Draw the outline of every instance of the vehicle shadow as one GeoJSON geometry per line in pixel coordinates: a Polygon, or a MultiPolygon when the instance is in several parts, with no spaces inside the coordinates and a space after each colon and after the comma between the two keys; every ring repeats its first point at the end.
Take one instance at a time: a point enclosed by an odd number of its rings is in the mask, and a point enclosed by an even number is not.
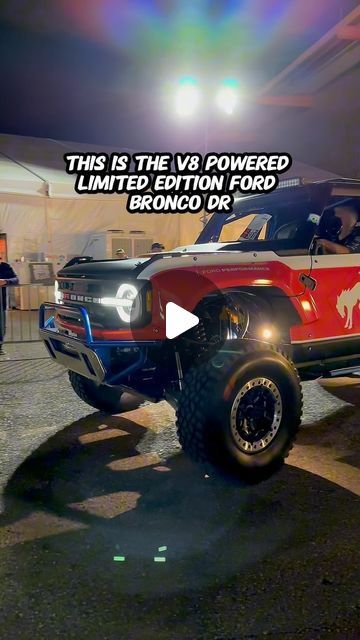
{"type": "Polygon", "coordinates": [[[319,381],[322,388],[339,399],[357,407],[360,407],[360,377],[348,378],[342,378],[326,379],[319,381]]]}
{"type": "Polygon", "coordinates": [[[332,443],[352,448],[358,440],[358,425],[360,421],[360,381],[348,378],[335,378],[317,381],[318,389],[315,400],[319,406],[318,417],[307,422],[300,431],[297,438],[297,444],[308,445],[328,446],[332,443]],[[324,406],[332,400],[336,402],[329,411],[324,411],[324,406]]]}

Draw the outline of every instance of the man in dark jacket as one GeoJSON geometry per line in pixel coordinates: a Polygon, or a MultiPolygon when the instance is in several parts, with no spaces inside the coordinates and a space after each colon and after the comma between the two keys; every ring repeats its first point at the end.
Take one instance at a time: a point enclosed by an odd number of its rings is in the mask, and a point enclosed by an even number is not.
{"type": "Polygon", "coordinates": [[[9,285],[15,285],[19,282],[18,278],[16,274],[12,268],[8,263],[2,261],[2,257],[0,255],[0,355],[3,350],[3,342],[5,337],[6,327],[6,318],[7,298],[7,294],[6,287],[9,285]]]}

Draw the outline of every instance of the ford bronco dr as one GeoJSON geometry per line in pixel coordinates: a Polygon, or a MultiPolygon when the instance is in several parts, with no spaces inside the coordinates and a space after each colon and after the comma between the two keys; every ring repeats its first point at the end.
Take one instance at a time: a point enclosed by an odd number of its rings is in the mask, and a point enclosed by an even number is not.
{"type": "Polygon", "coordinates": [[[95,261],[83,258],[57,273],[56,302],[42,305],[40,316],[40,332],[51,356],[69,370],[70,383],[81,399],[99,410],[120,413],[124,390],[154,401],[166,399],[176,407],[178,436],[184,451],[195,460],[234,470],[248,481],[258,481],[268,476],[282,464],[292,446],[301,421],[302,405],[301,380],[346,373],[360,367],[360,254],[323,255],[317,249],[316,237],[336,239],[339,231],[333,205],[349,198],[358,205],[360,201],[360,181],[341,179],[308,184],[296,179],[268,194],[236,199],[232,214],[213,214],[194,245],[132,259],[95,261]],[[199,324],[173,340],[166,339],[165,310],[168,302],[173,302],[198,316],[199,324]]]}

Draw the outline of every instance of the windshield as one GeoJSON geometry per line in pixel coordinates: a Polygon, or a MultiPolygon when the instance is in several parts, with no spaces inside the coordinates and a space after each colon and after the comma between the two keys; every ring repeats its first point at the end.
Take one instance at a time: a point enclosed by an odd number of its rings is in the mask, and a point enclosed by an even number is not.
{"type": "Polygon", "coordinates": [[[287,253],[297,254],[308,253],[322,210],[311,198],[307,189],[301,189],[295,193],[279,194],[248,198],[244,198],[235,203],[234,211],[229,214],[215,213],[210,220],[198,238],[197,243],[212,242],[218,242],[227,243],[226,250],[230,248],[238,250],[250,249],[259,247],[263,250],[270,250],[287,253]]]}

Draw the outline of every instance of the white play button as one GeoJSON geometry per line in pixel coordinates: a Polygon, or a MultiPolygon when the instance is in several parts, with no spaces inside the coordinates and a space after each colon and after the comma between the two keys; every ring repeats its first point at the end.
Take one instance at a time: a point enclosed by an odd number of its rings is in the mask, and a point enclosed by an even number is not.
{"type": "Polygon", "coordinates": [[[173,339],[195,326],[199,323],[199,318],[195,315],[174,303],[170,302],[166,304],[166,337],[169,339],[173,339]]]}

